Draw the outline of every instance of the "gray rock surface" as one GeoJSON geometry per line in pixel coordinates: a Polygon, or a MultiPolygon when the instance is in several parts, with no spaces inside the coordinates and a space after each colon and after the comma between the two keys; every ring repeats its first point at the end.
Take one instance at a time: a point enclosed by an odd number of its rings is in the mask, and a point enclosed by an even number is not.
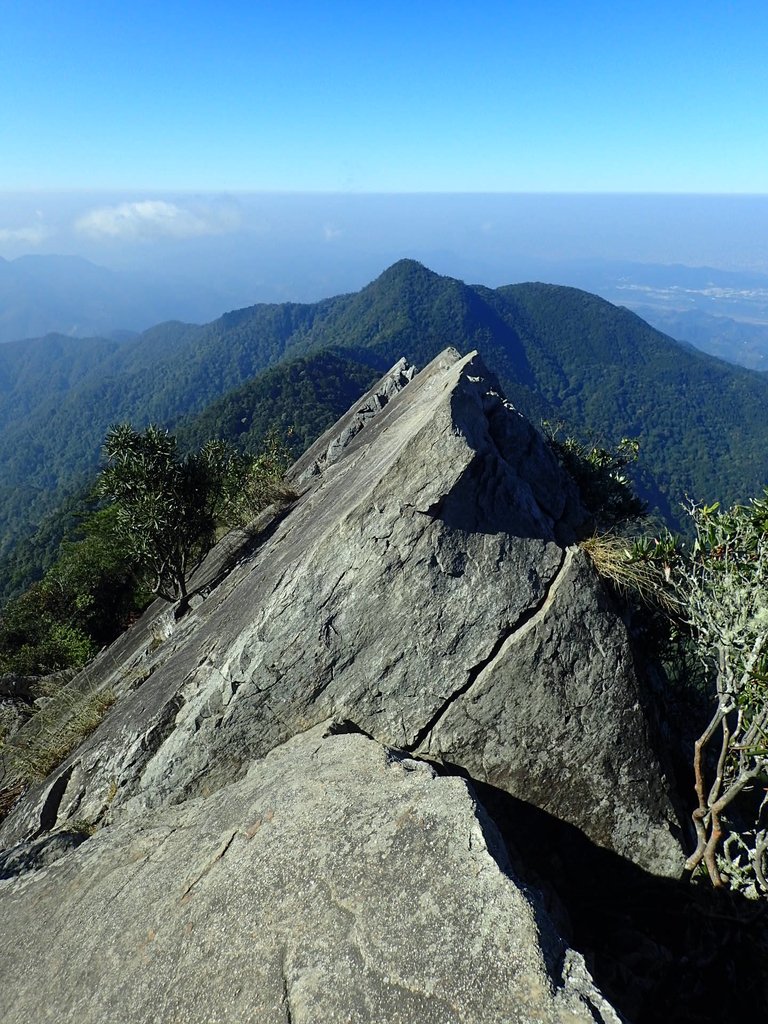
{"type": "Polygon", "coordinates": [[[224,1024],[396,1024],[417,1021],[427,1024],[619,1023],[618,1017],[595,987],[581,957],[561,941],[547,916],[515,879],[498,835],[463,780],[437,776],[430,767],[357,734],[336,734],[321,725],[287,742],[253,765],[245,777],[210,796],[128,819],[102,831],[52,866],[0,883],[1,938],[0,985],[4,1024],[77,1021],[81,1024],[224,1024]]]}
{"type": "Polygon", "coordinates": [[[29,676],[16,673],[8,673],[0,675],[0,751],[4,743],[8,740],[50,699],[50,695],[63,686],[76,675],[74,670],[65,670],[45,676],[29,676]]]}
{"type": "Polygon", "coordinates": [[[651,745],[626,631],[584,555],[568,546],[582,514],[573,486],[536,430],[506,402],[479,358],[448,350],[385,402],[354,431],[329,432],[302,458],[296,476],[315,466],[311,483],[290,511],[274,521],[197,607],[179,620],[158,609],[89,670],[89,685],[109,685],[122,695],[101,726],[43,787],[26,798],[0,829],[0,843],[18,842],[74,818],[111,821],[217,790],[287,739],[333,716],[349,720],[381,742],[457,765],[580,828],[596,842],[657,873],[675,875],[683,864],[675,820],[662,770],[651,745]]]}
{"type": "Polygon", "coordinates": [[[340,458],[352,440],[414,377],[417,369],[402,357],[384,377],[379,380],[344,416],[327,430],[297,461],[287,477],[291,482],[306,483],[340,458]]]}

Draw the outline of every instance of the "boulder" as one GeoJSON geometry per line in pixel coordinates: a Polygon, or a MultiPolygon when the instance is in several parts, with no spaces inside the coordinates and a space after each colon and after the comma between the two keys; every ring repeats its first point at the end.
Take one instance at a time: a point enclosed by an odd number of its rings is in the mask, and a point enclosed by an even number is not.
{"type": "Polygon", "coordinates": [[[462,779],[438,776],[430,766],[363,736],[322,725],[288,741],[251,765],[245,777],[210,796],[133,817],[102,831],[55,864],[0,883],[3,930],[0,976],[4,1024],[72,1020],[82,1024],[175,1022],[252,1024],[403,1024],[417,1020],[426,1024],[534,1024],[618,1024],[620,1019],[595,986],[580,955],[565,944],[541,906],[516,880],[498,833],[462,779]]]}

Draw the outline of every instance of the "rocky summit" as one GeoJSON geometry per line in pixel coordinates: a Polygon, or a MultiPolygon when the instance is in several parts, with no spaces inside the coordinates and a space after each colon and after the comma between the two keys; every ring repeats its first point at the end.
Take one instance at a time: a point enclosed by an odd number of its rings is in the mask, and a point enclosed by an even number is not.
{"type": "MultiPolygon", "coordinates": [[[[645,681],[624,622],[575,539],[586,518],[576,489],[537,430],[510,406],[479,357],[447,350],[417,374],[403,359],[297,462],[289,475],[296,499],[218,544],[191,582],[192,598],[182,610],[157,601],[131,629],[64,688],[73,707],[84,694],[109,693],[114,701],[99,725],[38,785],[22,794],[0,828],[0,989],[4,1021],[220,1022],[593,1022],[622,1020],[593,977],[594,949],[579,948],[564,897],[546,880],[543,862],[530,863],[525,840],[548,822],[546,844],[567,860],[564,834],[651,886],[673,886],[684,861],[673,792],[660,759],[645,681]]],[[[19,748],[67,714],[61,699],[43,724],[33,717],[12,739],[19,748]]],[[[16,781],[9,758],[1,786],[12,792],[16,781]]],[[[637,1006],[643,985],[626,982],[637,1006]]]]}

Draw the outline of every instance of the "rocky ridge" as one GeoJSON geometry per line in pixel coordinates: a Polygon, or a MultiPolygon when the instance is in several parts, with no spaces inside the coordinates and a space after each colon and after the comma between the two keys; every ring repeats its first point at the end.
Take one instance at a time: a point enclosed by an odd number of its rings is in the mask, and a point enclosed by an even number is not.
{"type": "MultiPolygon", "coordinates": [[[[113,689],[118,699],[101,724],[38,788],[29,791],[3,823],[0,898],[13,947],[40,940],[38,905],[105,923],[94,932],[107,960],[132,955],[145,969],[118,973],[113,986],[93,963],[56,970],[45,957],[41,971],[84,1020],[112,1019],[355,1020],[618,1020],[553,922],[559,912],[520,883],[474,791],[471,779],[577,828],[589,841],[656,875],[676,877],[683,859],[669,786],[656,752],[626,628],[574,540],[584,516],[575,489],[536,430],[507,403],[478,356],[447,350],[417,375],[401,362],[298,462],[292,473],[300,495],[292,507],[267,514],[254,534],[227,538],[199,571],[192,608],[180,618],[160,603],[70,685],[73,691],[113,689]],[[459,948],[471,975],[488,979],[474,1003],[453,960],[459,948]],[[82,992],[98,982],[102,1017],[81,1016],[82,992]],[[269,924],[246,955],[242,914],[269,924]],[[206,952],[226,963],[221,986],[201,966],[206,952]],[[163,956],[178,965],[174,992],[161,986],[163,956]],[[406,955],[409,926],[433,955],[406,955]],[[234,928],[240,953],[224,954],[222,937],[234,928]],[[73,825],[105,826],[85,842],[73,825]],[[129,990],[142,1010],[115,1009],[129,990]],[[153,990],[167,1014],[147,1017],[153,990]],[[312,923],[303,934],[299,917],[309,898],[312,923]],[[185,880],[200,857],[206,866],[187,889],[185,880]],[[343,978],[338,993],[328,994],[328,972],[343,978]],[[210,1017],[185,1017],[201,998],[210,1017]],[[212,911],[231,893],[234,911],[212,911]],[[403,981],[405,960],[420,967],[403,981]],[[430,928],[447,928],[444,947],[430,928]],[[286,914],[265,913],[271,898],[286,914]],[[204,930],[202,944],[183,939],[204,930]],[[238,989],[230,1009],[223,992],[238,989]]],[[[43,989],[40,976],[19,987],[12,963],[5,973],[21,1021],[43,989]]]]}

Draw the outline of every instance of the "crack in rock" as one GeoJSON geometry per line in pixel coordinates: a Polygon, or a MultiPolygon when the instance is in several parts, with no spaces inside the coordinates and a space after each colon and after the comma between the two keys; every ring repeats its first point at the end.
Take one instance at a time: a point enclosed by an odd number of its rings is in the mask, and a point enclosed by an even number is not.
{"type": "Polygon", "coordinates": [[[191,879],[186,885],[180,897],[182,901],[204,876],[211,870],[215,863],[221,859],[228,850],[240,828],[235,828],[227,831],[221,838],[219,845],[213,854],[200,865],[194,872],[191,879]]]}
{"type": "Polygon", "coordinates": [[[548,611],[561,584],[571,564],[574,550],[569,547],[562,555],[560,563],[542,597],[537,603],[524,611],[515,622],[501,632],[488,655],[471,668],[464,683],[448,696],[429,720],[418,732],[412,742],[404,747],[411,753],[423,746],[439,723],[454,704],[464,696],[502,654],[529,632],[541,621],[548,611]]]}
{"type": "Polygon", "coordinates": [[[291,1003],[290,991],[286,968],[286,958],[285,954],[282,959],[281,966],[282,994],[282,1003],[285,1015],[286,1024],[294,1024],[291,1003]]]}

